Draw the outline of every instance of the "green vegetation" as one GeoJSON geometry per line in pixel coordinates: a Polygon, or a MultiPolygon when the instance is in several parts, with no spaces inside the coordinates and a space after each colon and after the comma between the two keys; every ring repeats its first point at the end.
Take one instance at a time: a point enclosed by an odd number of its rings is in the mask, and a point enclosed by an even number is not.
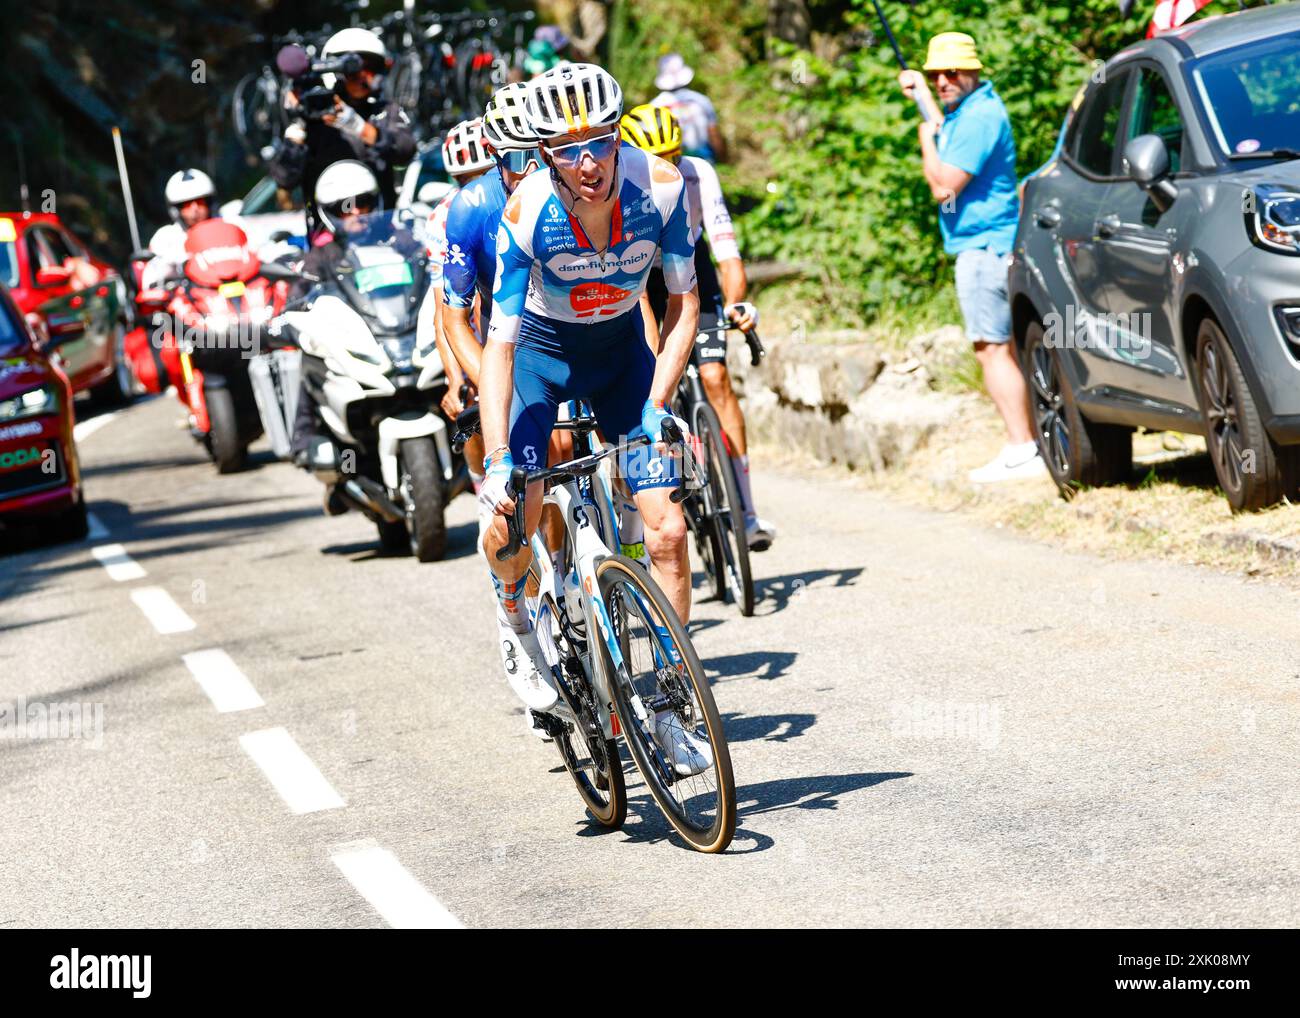
{"type": "MultiPolygon", "coordinates": [[[[611,63],[633,100],[651,97],[654,58],[675,49],[697,68],[697,86],[714,100],[736,156],[722,171],[727,192],[742,212],[739,223],[744,252],[749,259],[776,259],[808,264],[812,276],[782,285],[778,305],[804,308],[825,327],[897,322],[898,329],[922,329],[938,315],[935,302],[951,291],[951,264],[942,251],[934,202],[920,174],[915,110],[897,88],[895,62],[869,0],[768,0],[721,0],[704,6],[689,0],[624,5],[611,63]]],[[[1138,3],[1130,19],[1121,19],[1114,0],[1043,3],[964,0],[908,5],[893,1],[883,5],[909,64],[920,66],[929,37],[942,31],[963,30],[975,36],[986,72],[1009,109],[1017,144],[1019,174],[1025,176],[1049,158],[1071,98],[1111,54],[1143,36],[1154,4],[1138,3]]],[[[1201,16],[1238,7],[1236,3],[1214,3],[1201,16]]]]}

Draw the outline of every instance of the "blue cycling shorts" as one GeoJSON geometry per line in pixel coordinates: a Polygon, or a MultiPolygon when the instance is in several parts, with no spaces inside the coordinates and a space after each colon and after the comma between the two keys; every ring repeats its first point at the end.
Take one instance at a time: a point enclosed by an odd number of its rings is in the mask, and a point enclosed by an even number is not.
{"type": "MultiPolygon", "coordinates": [[[[656,360],[645,343],[640,307],[634,309],[613,319],[587,323],[569,323],[546,318],[524,309],[514,356],[513,395],[510,416],[509,441],[513,462],[530,470],[544,469],[549,439],[556,420],[558,406],[567,400],[587,399],[606,440],[613,442],[642,435],[641,413],[652,383],[656,360]]],[[[645,489],[674,486],[677,482],[676,461],[643,444],[620,460],[619,470],[634,494],[645,489]]]]}

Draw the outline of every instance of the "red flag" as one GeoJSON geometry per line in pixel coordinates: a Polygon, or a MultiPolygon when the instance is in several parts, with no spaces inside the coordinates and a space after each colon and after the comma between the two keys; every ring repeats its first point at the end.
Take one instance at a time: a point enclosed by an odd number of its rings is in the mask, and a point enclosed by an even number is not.
{"type": "Polygon", "coordinates": [[[1161,32],[1168,31],[1183,24],[1212,0],[1159,0],[1147,32],[1148,39],[1161,32]]]}

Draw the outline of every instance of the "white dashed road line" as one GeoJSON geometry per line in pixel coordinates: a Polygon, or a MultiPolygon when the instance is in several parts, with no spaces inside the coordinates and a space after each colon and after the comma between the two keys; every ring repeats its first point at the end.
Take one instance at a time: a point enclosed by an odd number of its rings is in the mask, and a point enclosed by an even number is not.
{"type": "Polygon", "coordinates": [[[330,858],[349,881],[391,927],[403,929],[456,929],[464,927],[391,853],[370,840],[337,846],[330,858]]]}
{"type": "Polygon", "coordinates": [[[196,626],[193,620],[180,608],[166,591],[159,587],[143,587],[134,589],[130,592],[132,599],[159,633],[165,635],[193,630],[196,626]]]}
{"type": "Polygon", "coordinates": [[[128,555],[122,544],[108,544],[92,548],[92,554],[105,568],[111,579],[120,582],[135,580],[146,576],[146,571],[128,555]]]}
{"type": "Polygon", "coordinates": [[[292,812],[301,814],[342,807],[345,803],[288,732],[281,727],[240,735],[240,744],[261,770],[292,812]]]}
{"type": "Polygon", "coordinates": [[[83,441],[121,413],[120,409],[79,422],[74,425],[74,440],[79,443],[83,441]]]}
{"type": "Polygon", "coordinates": [[[213,648],[185,654],[181,658],[219,712],[225,713],[264,707],[264,702],[249,680],[225,651],[213,648]]]}

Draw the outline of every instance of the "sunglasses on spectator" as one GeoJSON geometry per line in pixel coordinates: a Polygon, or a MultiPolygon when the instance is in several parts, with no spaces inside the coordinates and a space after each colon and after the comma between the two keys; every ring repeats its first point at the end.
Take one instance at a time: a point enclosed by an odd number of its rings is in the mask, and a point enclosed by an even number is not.
{"type": "Polygon", "coordinates": [[[576,167],[580,163],[584,153],[590,154],[594,161],[600,162],[613,154],[622,142],[618,131],[612,131],[602,135],[554,147],[548,146],[547,150],[557,166],[568,168],[576,167]]]}
{"type": "Polygon", "coordinates": [[[950,80],[956,80],[962,71],[954,69],[952,70],[925,71],[925,75],[931,81],[937,81],[941,75],[950,80]]]}
{"type": "Polygon", "coordinates": [[[527,171],[530,165],[540,166],[542,161],[537,148],[522,150],[511,150],[496,152],[495,157],[499,166],[515,174],[521,174],[527,171]]]}

